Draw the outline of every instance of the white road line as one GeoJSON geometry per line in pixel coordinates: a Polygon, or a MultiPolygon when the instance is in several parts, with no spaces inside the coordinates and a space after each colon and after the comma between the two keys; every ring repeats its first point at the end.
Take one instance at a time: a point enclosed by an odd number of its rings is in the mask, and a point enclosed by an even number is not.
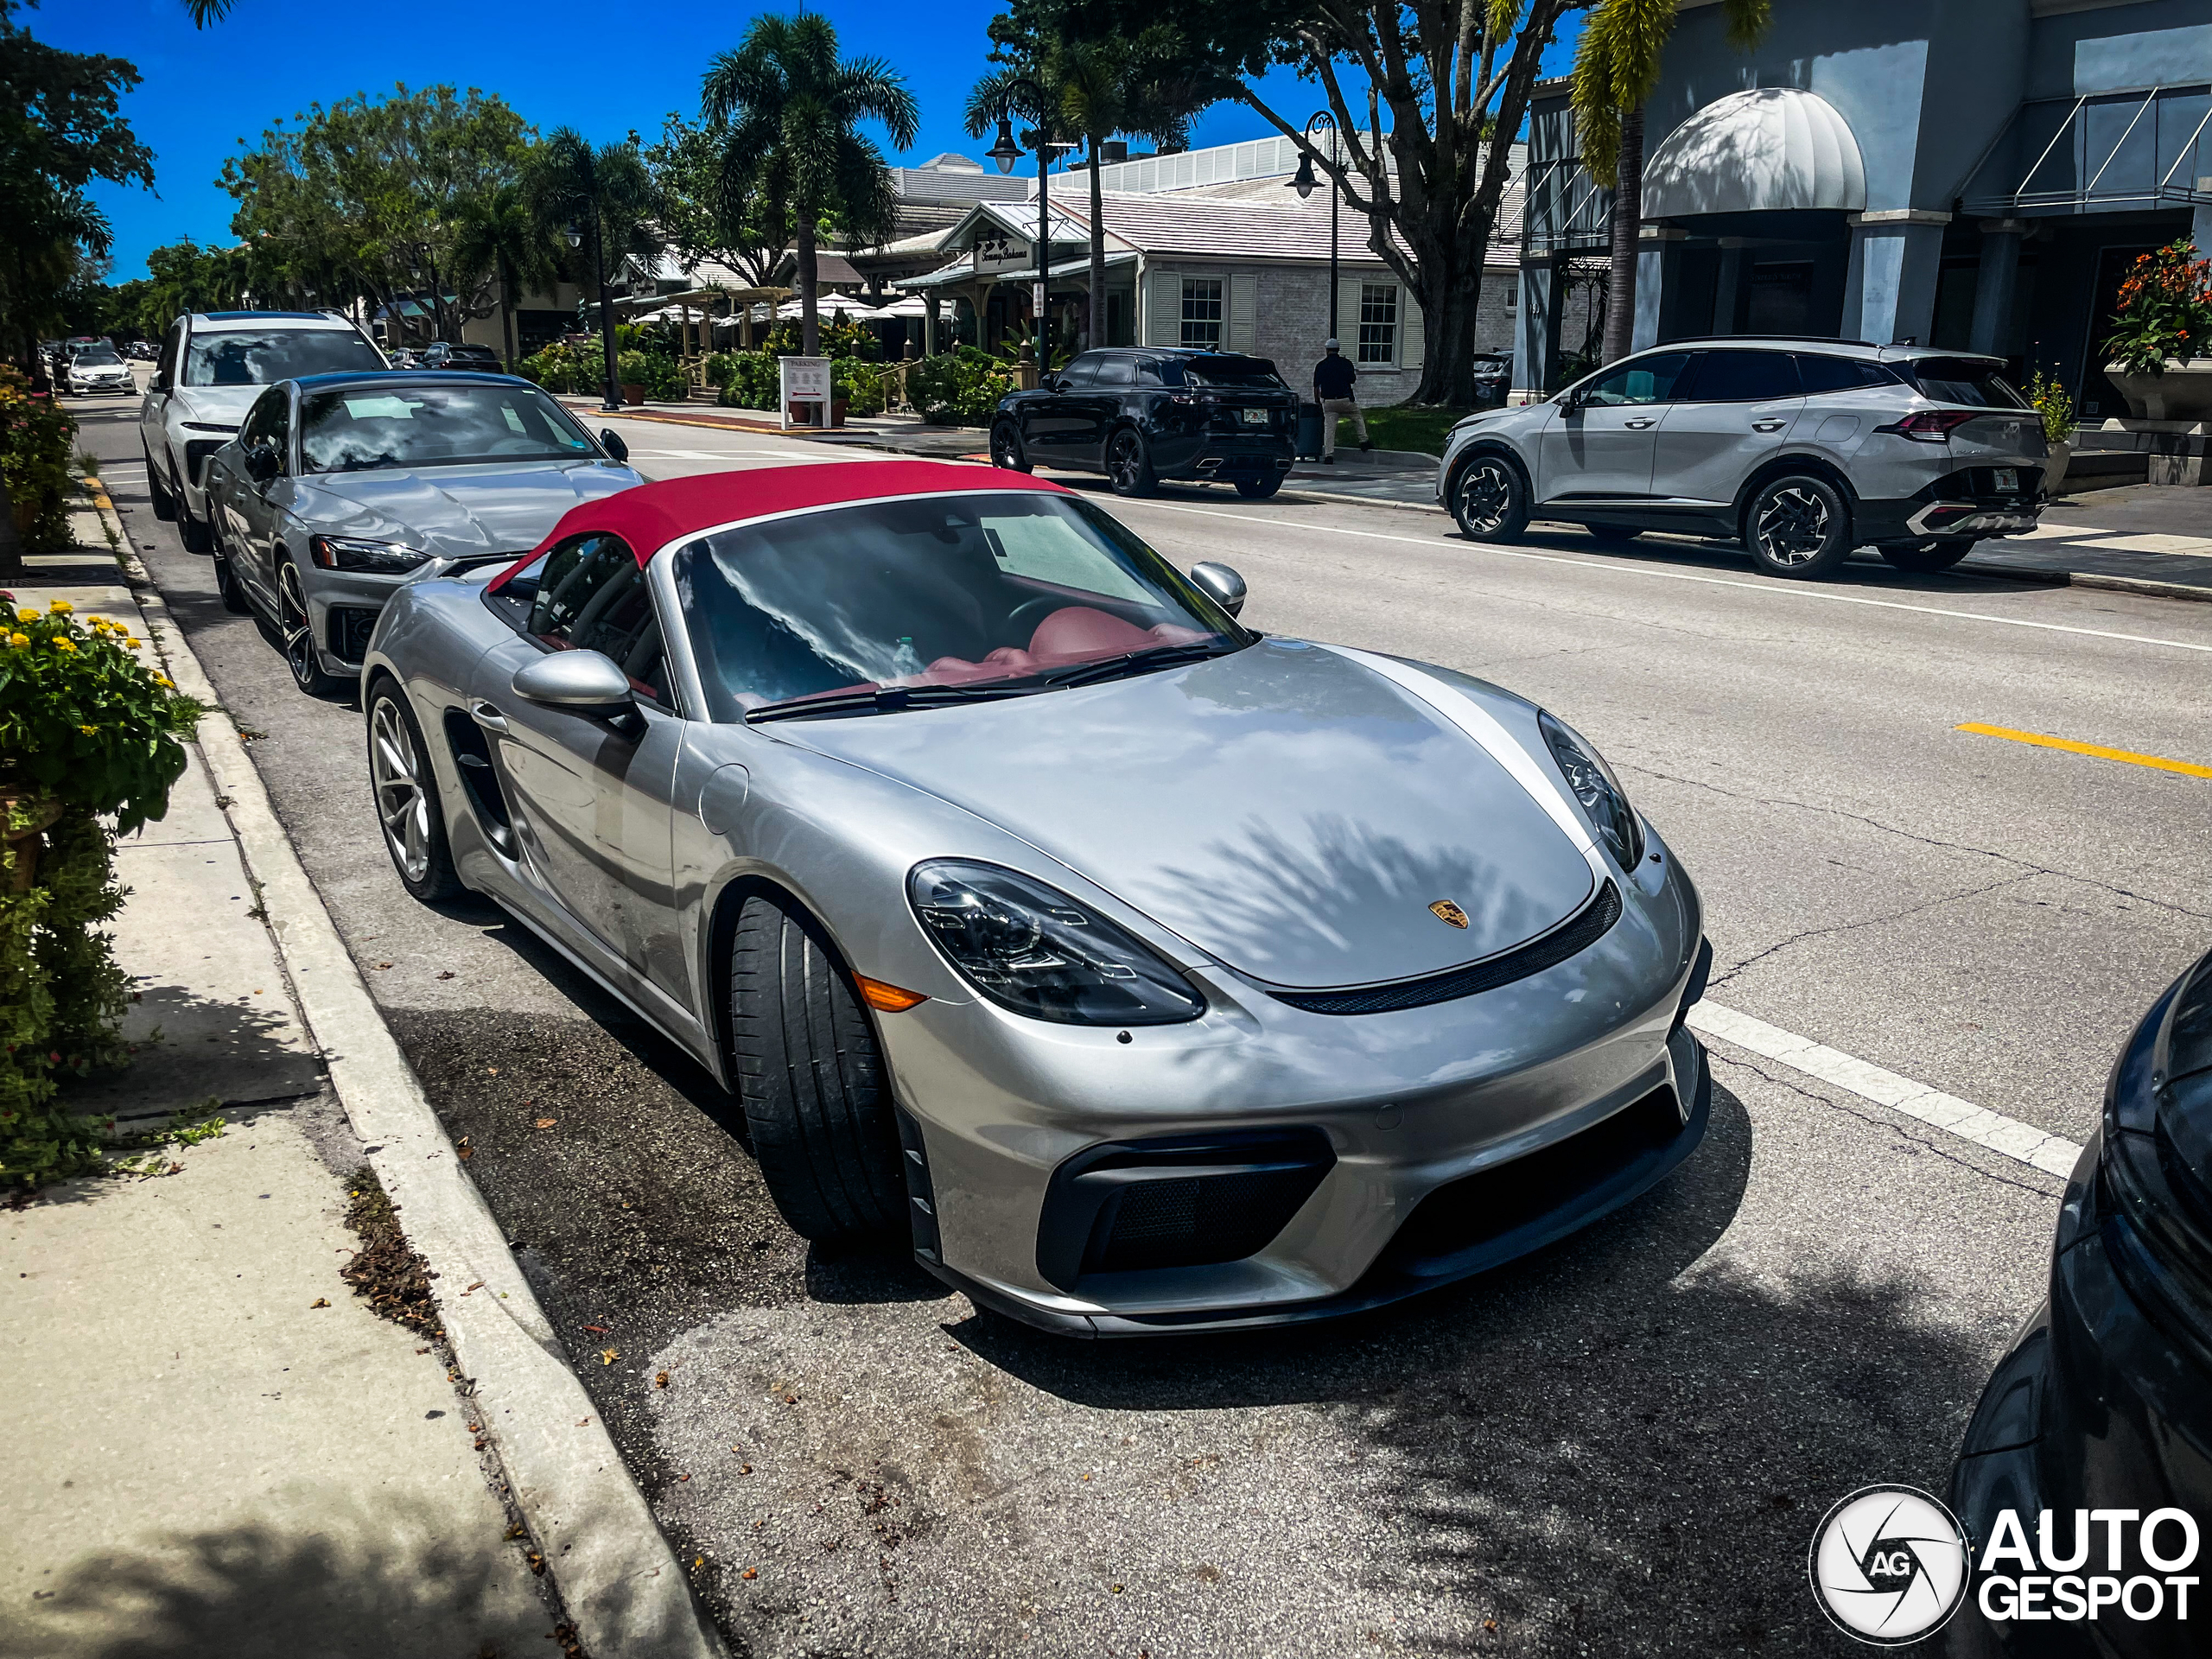
{"type": "MultiPolygon", "coordinates": [[[[1745,582],[1627,563],[1613,563],[1507,549],[1489,543],[1456,543],[1503,557],[1731,588],[1764,596],[1847,604],[1976,621],[2020,628],[2103,639],[2212,654],[2212,644],[2178,641],[2114,632],[1886,601],[1830,591],[1783,579],[1745,582]]],[[[1440,537],[1422,537],[1334,525],[1324,525],[1149,500],[1122,505],[1224,518],[1242,523],[1372,539],[1440,549],[1456,544],[1440,537]]]]}
{"type": "Polygon", "coordinates": [[[1942,1131],[2062,1179],[2069,1175],[2083,1151],[2080,1144],[1969,1103],[1738,1012],[1703,1001],[1692,1008],[1687,1023],[1702,1034],[1716,1038],[1870,1102],[1899,1112],[1942,1131]]]}

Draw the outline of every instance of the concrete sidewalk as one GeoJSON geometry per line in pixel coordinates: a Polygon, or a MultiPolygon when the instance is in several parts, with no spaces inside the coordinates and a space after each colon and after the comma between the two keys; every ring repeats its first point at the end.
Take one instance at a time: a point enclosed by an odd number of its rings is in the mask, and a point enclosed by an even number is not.
{"type": "MultiPolygon", "coordinates": [[[[0,1393],[13,1407],[10,1478],[0,1484],[0,1652],[71,1659],[132,1656],[546,1656],[558,1616],[535,1575],[470,1407],[433,1342],[378,1317],[338,1274],[359,1241],[343,1224],[353,1173],[367,1160],[329,1088],[203,760],[195,749],[165,818],[121,845],[118,874],[131,892],[115,925],[118,955],[138,996],[125,1030],[139,1051],[130,1069],[69,1093],[77,1109],[116,1114],[124,1128],[219,1110],[230,1125],[219,1138],[166,1154],[173,1173],[152,1179],[94,1177],[62,1183],[0,1209],[0,1393]]],[[[54,599],[147,632],[93,514],[86,513],[79,554],[32,559],[29,578],[8,584],[20,604],[44,608],[54,599]]]]}

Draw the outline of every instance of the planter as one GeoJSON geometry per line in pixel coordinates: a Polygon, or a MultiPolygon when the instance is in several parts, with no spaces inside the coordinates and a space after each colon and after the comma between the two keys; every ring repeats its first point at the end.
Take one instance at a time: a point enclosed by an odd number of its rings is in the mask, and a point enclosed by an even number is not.
{"type": "Polygon", "coordinates": [[[624,403],[632,406],[641,406],[645,403],[646,387],[641,384],[622,384],[620,389],[624,403]]]}
{"type": "Polygon", "coordinates": [[[2168,359],[2161,374],[2131,373],[2113,364],[2104,365],[2104,373],[2122,391],[2132,418],[2145,420],[2195,422],[2212,419],[2212,359],[2200,357],[2186,361],[2168,359]]]}
{"type": "Polygon", "coordinates": [[[2066,472],[2072,453],[2070,441],[2050,442],[2044,476],[2044,487],[2046,494],[2055,494],[2066,472]]]}
{"type": "Polygon", "coordinates": [[[63,809],[58,801],[0,793],[0,837],[12,850],[16,864],[5,890],[18,893],[28,893],[34,884],[41,844],[38,836],[60,818],[63,809]],[[18,828],[12,822],[20,810],[29,820],[18,828]]]}

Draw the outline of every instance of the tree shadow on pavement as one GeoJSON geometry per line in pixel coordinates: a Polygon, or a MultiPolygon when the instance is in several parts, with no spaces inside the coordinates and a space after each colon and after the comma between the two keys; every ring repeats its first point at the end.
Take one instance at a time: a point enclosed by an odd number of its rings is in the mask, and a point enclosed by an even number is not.
{"type": "Polygon", "coordinates": [[[1299,1328],[1227,1339],[1070,1344],[988,1315],[949,1328],[970,1350],[1038,1388],[1093,1408],[1142,1414],[1294,1403],[1319,1408],[1345,1446],[1344,1466],[1311,1478],[1356,1485],[1371,1535],[1346,1542],[1344,1568],[1364,1577],[1363,1600],[1395,1605],[1402,1617],[1373,1641],[1422,1653],[1692,1654],[1853,1652],[1811,1602],[1804,1567],[1812,1529],[1832,1503],[1862,1484],[1900,1481],[1937,1491],[2000,1336],[1940,1325],[1924,1313],[1929,1290],[1902,1275],[1853,1269],[1847,1236],[1830,1249],[1761,1243],[1748,1258],[1720,1244],[1745,1194],[1752,1147],[1749,1119],[1735,1096],[1718,1088],[1707,1143],[1669,1183],[1591,1230],[1497,1273],[1332,1329],[1299,1328]]]}
{"type": "Polygon", "coordinates": [[[142,1548],[113,1548],[79,1557],[30,1601],[0,1610],[0,1651],[51,1659],[540,1659],[559,1651],[549,1643],[555,1620],[533,1587],[520,1546],[460,1546],[436,1541],[430,1517],[381,1515],[346,1523],[345,1541],[322,1531],[299,1534],[259,1524],[162,1537],[142,1548]]]}

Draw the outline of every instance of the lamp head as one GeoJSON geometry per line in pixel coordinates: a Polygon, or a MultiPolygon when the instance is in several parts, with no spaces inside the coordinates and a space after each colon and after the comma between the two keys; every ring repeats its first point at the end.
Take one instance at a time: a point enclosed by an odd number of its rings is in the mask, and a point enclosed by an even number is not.
{"type": "Polygon", "coordinates": [[[1317,186],[1311,155],[1302,156],[1295,176],[1288,181],[1289,187],[1294,189],[1302,200],[1309,198],[1317,186]]]}
{"type": "Polygon", "coordinates": [[[1022,154],[1013,135],[1009,118],[1002,116],[999,121],[996,140],[993,148],[988,152],[1002,175],[1010,173],[1022,154]]]}

